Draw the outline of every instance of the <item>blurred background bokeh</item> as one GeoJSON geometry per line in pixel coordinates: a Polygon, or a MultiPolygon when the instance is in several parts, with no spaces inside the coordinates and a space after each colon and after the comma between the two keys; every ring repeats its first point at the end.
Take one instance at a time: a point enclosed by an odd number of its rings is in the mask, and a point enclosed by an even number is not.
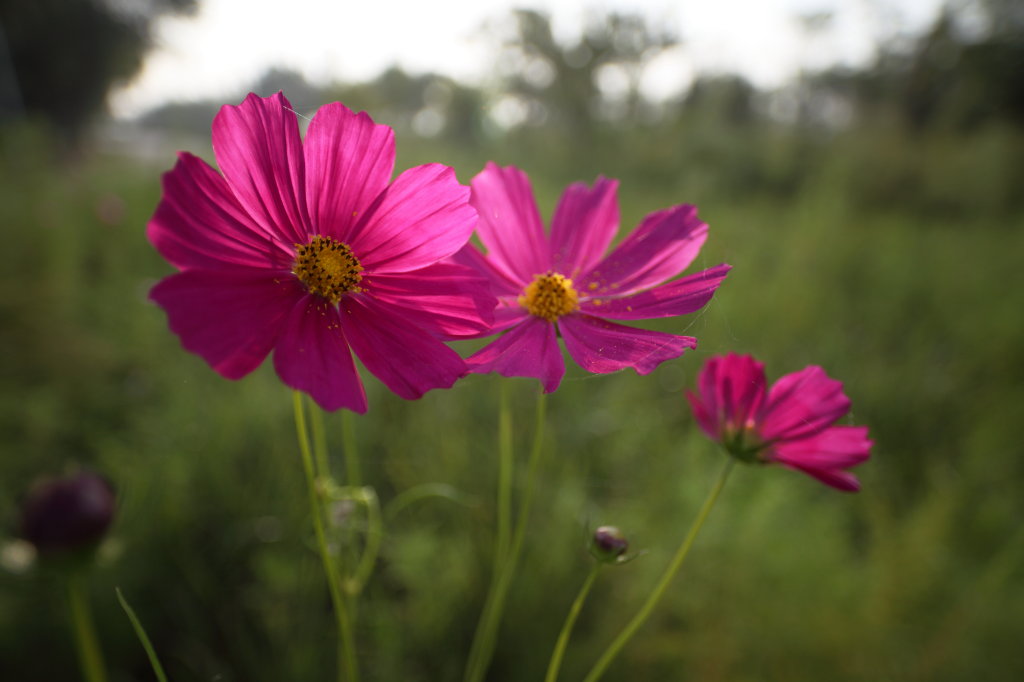
{"type": "MultiPolygon", "coordinates": [[[[180,346],[146,292],[170,270],[143,234],[178,148],[212,159],[208,127],[219,106],[282,89],[301,115],[337,99],[397,129],[399,169],[427,161],[446,162],[467,183],[488,159],[527,170],[546,216],[567,182],[619,177],[624,232],[654,209],[695,202],[712,231],[696,266],[730,262],[735,268],[705,312],[656,326],[699,337],[699,348],[644,378],[630,372],[597,378],[574,368],[549,403],[548,455],[526,547],[489,680],[539,680],[567,609],[588,568],[586,531],[606,522],[622,527],[643,558],[603,574],[580,621],[563,668],[564,679],[579,679],[642,601],[697,510],[722,456],[698,433],[682,398],[704,358],[733,349],[764,360],[770,379],[815,363],[843,382],[854,406],[849,422],[868,425],[876,444],[858,495],[842,495],[785,469],[742,469],[734,476],[671,595],[609,671],[607,680],[1024,680],[1024,445],[1024,4],[1017,1],[726,3],[725,34],[705,33],[699,3],[505,5],[429,3],[471,51],[445,56],[450,35],[395,6],[374,24],[361,10],[297,3],[301,17],[277,17],[287,4],[184,0],[1,0],[0,13],[0,424],[0,675],[3,680],[73,680],[78,674],[60,591],[16,552],[18,503],[35,478],[82,465],[104,473],[118,490],[119,512],[93,577],[91,595],[112,682],[153,679],[143,651],[114,595],[119,585],[144,623],[173,680],[325,680],[334,676],[333,617],[310,532],[288,395],[268,364],[239,383],[223,380],[180,346]],[[413,25],[424,57],[365,47],[405,40],[413,25]],[[231,32],[203,36],[196,26],[232,6],[231,32]],[[225,72],[214,52],[188,67],[203,45],[220,39],[225,72]],[[280,46],[291,41],[306,45],[294,59],[280,46]]],[[[369,379],[370,413],[354,422],[364,474],[384,503],[419,483],[444,483],[460,494],[406,507],[389,516],[382,558],[357,615],[365,680],[459,680],[490,572],[498,377],[473,376],[413,403],[403,402],[369,379]]],[[[512,381],[518,451],[528,448],[536,383],[512,381]]],[[[341,419],[327,419],[336,457],[341,419]]]]}

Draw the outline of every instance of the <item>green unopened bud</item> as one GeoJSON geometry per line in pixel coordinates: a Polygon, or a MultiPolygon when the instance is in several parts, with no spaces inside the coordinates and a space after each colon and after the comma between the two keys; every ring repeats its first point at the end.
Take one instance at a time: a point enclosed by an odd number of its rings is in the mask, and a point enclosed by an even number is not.
{"type": "Polygon", "coordinates": [[[619,563],[628,548],[628,542],[621,530],[613,526],[601,526],[596,529],[590,544],[590,552],[597,560],[603,563],[619,563]]]}

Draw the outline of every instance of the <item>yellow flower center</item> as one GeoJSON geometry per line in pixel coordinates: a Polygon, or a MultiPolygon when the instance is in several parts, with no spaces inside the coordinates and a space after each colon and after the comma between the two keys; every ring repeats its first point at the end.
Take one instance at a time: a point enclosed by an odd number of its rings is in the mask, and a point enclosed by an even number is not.
{"type": "Polygon", "coordinates": [[[532,314],[553,323],[560,317],[576,310],[578,306],[578,295],[573,286],[572,280],[561,275],[550,272],[546,274],[536,276],[534,280],[526,289],[523,295],[519,297],[518,302],[532,314]]]}
{"type": "Polygon", "coordinates": [[[333,303],[337,303],[346,293],[363,290],[358,286],[362,279],[362,267],[348,245],[326,237],[316,236],[306,245],[296,244],[296,256],[292,271],[310,293],[316,294],[333,303]]]}

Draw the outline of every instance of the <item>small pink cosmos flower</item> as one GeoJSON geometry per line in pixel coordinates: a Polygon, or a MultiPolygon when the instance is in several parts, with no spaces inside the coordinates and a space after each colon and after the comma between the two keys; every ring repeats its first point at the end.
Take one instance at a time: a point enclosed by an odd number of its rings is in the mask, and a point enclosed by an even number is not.
{"type": "Polygon", "coordinates": [[[854,492],[860,487],[856,476],[844,470],[860,464],[869,459],[872,442],[867,437],[867,427],[832,425],[850,410],[850,400],[844,395],[841,382],[828,377],[820,367],[814,366],[783,376],[767,391],[763,365],[750,356],[742,356],[730,353],[707,360],[698,377],[698,393],[688,392],[687,396],[698,424],[709,437],[723,445],[731,455],[748,462],[776,463],[801,471],[839,490],[854,492]]]}
{"type": "Polygon", "coordinates": [[[636,320],[676,316],[694,312],[707,303],[731,267],[724,264],[666,283],[693,262],[707,236],[707,225],[699,220],[694,206],[681,205],[652,213],[615,249],[604,255],[619,228],[617,181],[599,177],[591,188],[580,182],[566,188],[554,213],[549,234],[545,233],[528,177],[520,169],[489,164],[473,180],[471,202],[481,214],[477,232],[487,255],[471,244],[457,254],[454,260],[475,267],[488,278],[499,300],[494,330],[507,332],[466,360],[472,372],[539,378],[548,394],[557,389],[566,369],[557,339],[560,334],[571,357],[583,368],[593,373],[608,373],[631,367],[643,375],[696,345],[696,338],[622,326],[609,320],[636,320]]]}
{"type": "Polygon", "coordinates": [[[469,189],[459,184],[450,168],[433,163],[409,169],[391,181],[395,156],[393,130],[336,102],[322,107],[312,120],[303,143],[295,114],[281,93],[265,99],[251,93],[240,106],[223,106],[212,125],[212,144],[222,175],[197,157],[182,152],[175,168],[163,176],[163,196],[146,231],[155,248],[180,271],[157,284],[149,296],[167,312],[170,326],[186,349],[203,357],[221,375],[236,380],[256,369],[273,349],[275,370],[286,385],[310,394],[322,408],[367,411],[366,396],[351,354],[401,398],[414,399],[433,388],[449,387],[468,370],[463,360],[439,339],[478,334],[489,327],[495,302],[479,275],[468,268],[443,261],[464,246],[475,228],[476,212],[468,203],[469,189]]]}

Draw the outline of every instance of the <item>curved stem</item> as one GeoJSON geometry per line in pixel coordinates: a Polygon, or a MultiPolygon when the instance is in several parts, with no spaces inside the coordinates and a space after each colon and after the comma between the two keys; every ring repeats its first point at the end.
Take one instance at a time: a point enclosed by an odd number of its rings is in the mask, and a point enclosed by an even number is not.
{"type": "Polygon", "coordinates": [[[295,422],[309,496],[310,508],[319,550],[327,580],[339,632],[339,655],[341,659],[339,667],[339,679],[356,682],[359,678],[351,623],[339,583],[337,572],[327,544],[324,526],[323,514],[317,489],[303,406],[301,392],[293,391],[293,401],[295,422]]]}
{"type": "Polygon", "coordinates": [[[385,506],[383,512],[385,519],[389,522],[393,521],[406,508],[419,501],[431,498],[441,498],[460,505],[469,507],[475,504],[474,498],[445,483],[426,483],[417,485],[407,489],[393,497],[385,506]]]}
{"type": "Polygon", "coordinates": [[[507,596],[521,552],[542,450],[545,421],[545,394],[541,394],[537,401],[535,433],[528,466],[527,479],[510,548],[505,561],[492,582],[474,638],[464,678],[465,682],[481,682],[490,663],[507,596]]]}
{"type": "Polygon", "coordinates": [[[86,590],[84,576],[78,573],[72,573],[67,576],[67,595],[74,639],[83,676],[86,682],[106,682],[106,676],[102,653],[96,633],[86,590]]]}
{"type": "Polygon", "coordinates": [[[369,487],[365,487],[360,490],[359,500],[366,506],[368,527],[365,545],[361,554],[359,563],[354,574],[346,582],[345,588],[350,595],[357,595],[362,591],[374,568],[378,556],[383,534],[383,525],[378,498],[374,490],[369,487]]]}
{"type": "Polygon", "coordinates": [[[571,607],[556,643],[545,678],[545,682],[556,682],[563,657],[575,623],[592,586],[603,564],[595,562],[571,607]]]}
{"type": "Polygon", "coordinates": [[[672,580],[682,565],[699,532],[715,503],[736,461],[733,457],[728,457],[716,483],[710,492],[688,532],[662,577],[640,610],[606,650],[585,678],[583,682],[596,682],[601,676],[618,653],[644,623],[664,594],[672,580]]]}

